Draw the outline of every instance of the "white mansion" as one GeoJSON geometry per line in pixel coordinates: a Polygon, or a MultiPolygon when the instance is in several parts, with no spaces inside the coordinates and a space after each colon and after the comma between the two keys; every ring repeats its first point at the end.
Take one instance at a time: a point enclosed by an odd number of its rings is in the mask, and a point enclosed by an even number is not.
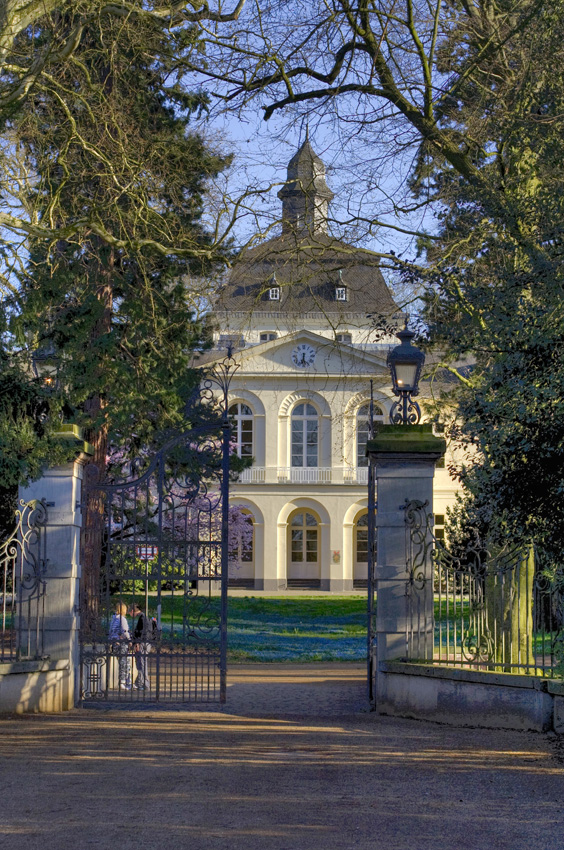
{"type": "MultiPolygon", "coordinates": [[[[237,452],[254,460],[232,487],[231,503],[241,505],[253,520],[253,548],[243,552],[230,580],[258,589],[276,590],[291,586],[315,587],[338,592],[367,583],[367,463],[365,451],[372,379],[376,421],[387,421],[393,398],[386,359],[389,348],[399,343],[393,334],[382,338],[375,329],[378,315],[397,325],[403,320],[372,254],[331,238],[327,232],[327,207],[333,195],[326,183],[324,165],[307,140],[289,163],[287,182],[279,193],[283,206],[282,234],[243,254],[220,293],[216,307],[216,359],[224,356],[227,343],[234,344],[236,361],[241,365],[231,385],[229,410],[235,425],[237,452]]],[[[437,526],[441,526],[447,504],[452,502],[455,486],[444,467],[436,471],[434,495],[437,526]]]]}

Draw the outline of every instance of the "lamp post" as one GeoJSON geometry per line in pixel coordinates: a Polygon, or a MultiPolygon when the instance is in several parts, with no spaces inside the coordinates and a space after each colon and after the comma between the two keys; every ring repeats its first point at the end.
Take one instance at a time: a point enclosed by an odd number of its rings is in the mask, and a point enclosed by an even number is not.
{"type": "Polygon", "coordinates": [[[49,345],[42,348],[37,349],[33,352],[32,359],[32,367],[35,377],[41,380],[45,389],[50,390],[56,390],[59,385],[59,359],[53,346],[49,345]]]}
{"type": "Polygon", "coordinates": [[[406,318],[405,327],[395,335],[400,339],[400,344],[390,351],[387,358],[387,364],[390,370],[394,395],[399,396],[399,400],[394,403],[390,411],[390,424],[412,425],[419,424],[421,413],[418,403],[413,401],[413,397],[419,394],[419,381],[425,360],[425,354],[410,343],[415,334],[408,329],[406,318]]]}

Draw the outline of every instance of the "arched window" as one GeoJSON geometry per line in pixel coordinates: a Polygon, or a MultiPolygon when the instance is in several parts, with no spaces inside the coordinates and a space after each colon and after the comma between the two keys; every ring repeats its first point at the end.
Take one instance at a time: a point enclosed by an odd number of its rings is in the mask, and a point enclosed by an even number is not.
{"type": "Polygon", "coordinates": [[[291,464],[292,468],[301,467],[306,467],[310,468],[318,466],[319,446],[319,418],[317,410],[311,404],[303,402],[297,405],[292,412],[291,423],[291,464]]]}
{"type": "MultiPolygon", "coordinates": [[[[366,456],[366,447],[369,436],[370,404],[365,404],[357,411],[357,426],[356,433],[357,437],[356,441],[357,445],[357,467],[368,467],[368,459],[366,456]]],[[[384,413],[380,406],[374,404],[374,422],[384,422],[384,413]]]]}
{"type": "Polygon", "coordinates": [[[238,402],[229,406],[228,413],[231,419],[233,428],[232,437],[233,442],[237,455],[242,458],[249,458],[253,456],[253,413],[250,407],[246,403],[238,402]]]}
{"type": "Polygon", "coordinates": [[[317,563],[319,559],[318,554],[319,543],[318,538],[318,521],[316,517],[307,511],[300,511],[293,516],[290,523],[291,547],[291,554],[290,559],[292,564],[307,563],[317,563]]]}

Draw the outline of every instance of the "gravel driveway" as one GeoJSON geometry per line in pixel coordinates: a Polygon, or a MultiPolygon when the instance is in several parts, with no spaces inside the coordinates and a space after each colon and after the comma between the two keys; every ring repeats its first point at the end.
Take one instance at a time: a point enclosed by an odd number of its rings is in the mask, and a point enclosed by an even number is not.
{"type": "Polygon", "coordinates": [[[92,847],[116,850],[177,850],[365,850],[558,850],[564,846],[564,780],[557,739],[531,733],[449,728],[428,723],[379,717],[366,711],[362,665],[247,665],[231,669],[227,708],[200,712],[180,710],[78,710],[67,715],[0,718],[0,792],[0,846],[16,850],[79,850],[92,847]]]}

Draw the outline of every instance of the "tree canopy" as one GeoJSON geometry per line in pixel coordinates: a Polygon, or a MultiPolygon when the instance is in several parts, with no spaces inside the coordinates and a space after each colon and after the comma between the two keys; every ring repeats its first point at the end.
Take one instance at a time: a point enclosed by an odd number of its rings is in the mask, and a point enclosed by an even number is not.
{"type": "MultiPolygon", "coordinates": [[[[194,26],[169,31],[151,17],[133,16],[122,18],[111,13],[82,24],[81,39],[69,63],[65,57],[49,65],[55,83],[49,89],[36,83],[9,122],[20,170],[35,175],[27,184],[23,200],[59,237],[55,240],[34,235],[19,266],[11,269],[12,296],[6,302],[9,325],[3,337],[10,364],[21,363],[20,374],[25,379],[25,364],[34,349],[53,349],[59,360],[59,390],[41,397],[52,413],[62,408],[66,416],[86,427],[101,470],[110,445],[129,455],[165,437],[161,435],[180,424],[184,405],[200,378],[192,366],[194,352],[205,348],[208,331],[194,316],[187,303],[184,276],[211,274],[228,256],[201,220],[208,183],[230,160],[212,149],[190,126],[191,116],[205,106],[206,95],[180,78],[177,67],[185,53],[197,49],[198,31],[194,26]],[[114,239],[106,238],[84,221],[110,223],[114,239]]],[[[50,447],[42,428],[27,419],[36,439],[20,459],[20,476],[32,475],[50,447]]],[[[57,32],[73,27],[75,8],[66,16],[57,10],[42,26],[57,32]]],[[[28,380],[26,386],[42,393],[41,385],[28,380]]],[[[0,380],[9,382],[11,373],[3,370],[0,380]]],[[[32,41],[35,35],[28,30],[21,37],[32,41]]]]}
{"type": "MultiPolygon", "coordinates": [[[[98,158],[100,169],[112,172],[112,155],[119,142],[119,128],[106,95],[104,79],[88,73],[88,55],[94,32],[104,39],[109,53],[124,49],[127,33],[160,32],[171,51],[169,73],[177,79],[187,48],[195,45],[197,31],[203,21],[221,22],[236,19],[245,0],[234,1],[232,8],[225,11],[220,0],[215,10],[204,0],[181,0],[171,3],[132,1],[107,3],[102,0],[5,0],[0,5],[0,120],[3,131],[3,144],[0,152],[3,192],[0,208],[0,225],[3,231],[3,256],[8,259],[8,269],[1,279],[4,287],[11,288],[10,268],[19,261],[19,252],[13,247],[25,245],[29,238],[53,240],[73,238],[78,240],[91,233],[118,248],[138,247],[148,243],[165,256],[169,250],[191,252],[194,246],[175,241],[175,236],[160,219],[158,208],[151,207],[139,183],[139,162],[132,151],[121,153],[127,164],[125,171],[116,168],[112,178],[141,220],[152,219],[151,235],[113,227],[119,223],[95,207],[87,208],[71,222],[47,214],[45,208],[35,206],[27,191],[37,178],[36,173],[19,153],[17,133],[14,124],[29,98],[58,101],[65,122],[74,132],[74,145],[84,144],[85,152],[98,158]],[[91,119],[99,121],[100,135],[87,139],[81,135],[76,123],[78,104],[82,110],[90,110],[91,119]],[[68,85],[72,79],[80,79],[80,90],[68,85]],[[106,150],[111,135],[114,143],[106,150]]],[[[65,183],[65,151],[59,149],[60,183],[65,183]]]]}

